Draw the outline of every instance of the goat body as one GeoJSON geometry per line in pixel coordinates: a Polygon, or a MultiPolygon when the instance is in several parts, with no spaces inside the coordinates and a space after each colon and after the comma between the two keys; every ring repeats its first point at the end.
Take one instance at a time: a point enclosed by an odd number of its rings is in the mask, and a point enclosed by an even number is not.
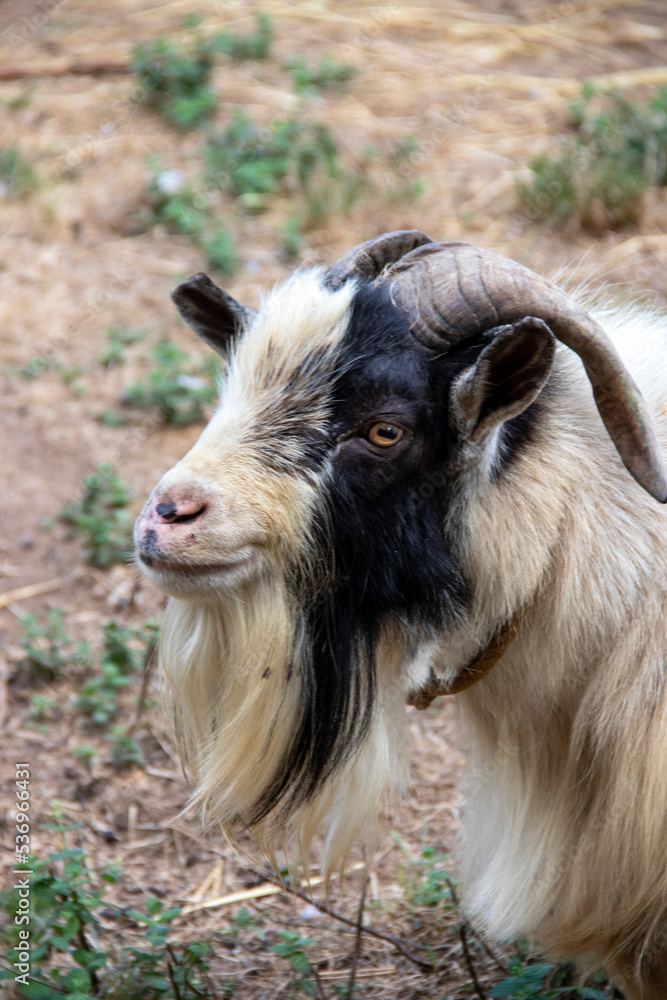
{"type": "MultiPolygon", "coordinates": [[[[160,656],[173,693],[173,714],[180,750],[196,781],[195,801],[228,832],[250,827],[268,852],[287,830],[305,851],[315,831],[325,827],[328,865],[339,862],[363,827],[370,827],[385,794],[402,783],[405,770],[405,703],[432,678],[451,684],[508,621],[521,619],[515,640],[485,679],[456,697],[469,753],[459,848],[467,907],[494,936],[531,935],[555,956],[594,956],[634,1000],[665,1000],[667,990],[667,513],[627,473],[596,409],[584,365],[537,317],[477,331],[441,354],[415,342],[410,320],[385,284],[348,280],[333,288],[320,269],[301,270],[270,294],[257,314],[220,311],[220,349],[232,346],[218,410],[192,450],[157,485],[136,525],[141,568],[171,596],[160,656]]],[[[647,311],[592,308],[641,390],[663,449],[667,451],[667,322],[647,311]]],[[[216,345],[215,325],[193,296],[189,321],[216,345]]]]}

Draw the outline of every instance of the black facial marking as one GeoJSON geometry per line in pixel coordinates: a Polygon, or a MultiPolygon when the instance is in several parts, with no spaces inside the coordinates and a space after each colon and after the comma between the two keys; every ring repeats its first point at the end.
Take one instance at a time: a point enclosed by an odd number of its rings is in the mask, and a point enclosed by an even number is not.
{"type": "Polygon", "coordinates": [[[326,584],[314,595],[310,579],[294,580],[296,606],[308,608],[303,625],[306,637],[297,665],[303,680],[303,717],[279,773],[258,804],[251,822],[256,822],[285,800],[290,810],[313,797],[332,774],[353,755],[370,729],[377,687],[375,654],[383,625],[393,620],[426,636],[459,616],[467,597],[465,582],[443,539],[442,528],[446,491],[431,489],[426,500],[415,495],[415,488],[430,482],[429,473],[445,461],[449,446],[447,423],[437,419],[443,406],[434,406],[430,385],[429,354],[415,345],[406,318],[393,307],[385,290],[362,287],[356,295],[350,325],[340,349],[333,391],[331,439],[338,442],[329,452],[330,472],[323,482],[327,500],[319,523],[317,563],[326,573],[326,584]],[[382,419],[405,428],[404,438],[390,449],[372,445],[364,436],[367,428],[382,419]]]}
{"type": "MultiPolygon", "coordinates": [[[[413,339],[406,316],[393,307],[386,286],[362,285],[356,294],[349,326],[340,348],[332,390],[333,407],[330,430],[316,459],[326,456],[325,497],[316,528],[317,550],[314,562],[325,581],[314,594],[309,570],[294,578],[295,606],[305,609],[294,667],[302,673],[304,714],[278,775],[266,790],[250,823],[259,821],[280,804],[288,811],[314,797],[329,777],[354,754],[369,732],[377,693],[377,646],[383,626],[391,621],[402,627],[408,643],[436,636],[462,617],[470,597],[466,580],[449,547],[444,527],[451,491],[452,459],[459,443],[448,418],[448,399],[453,379],[476,361],[489,340],[489,334],[475,335],[444,356],[436,356],[413,339]],[[402,428],[401,439],[389,448],[372,444],[367,431],[379,422],[402,428]]],[[[532,438],[541,397],[527,410],[502,426],[496,476],[501,474],[532,438]]]]}
{"type": "Polygon", "coordinates": [[[158,546],[157,535],[154,529],[149,529],[140,540],[138,546],[138,551],[139,557],[147,566],[152,566],[156,560],[161,560],[165,557],[158,546]]]}

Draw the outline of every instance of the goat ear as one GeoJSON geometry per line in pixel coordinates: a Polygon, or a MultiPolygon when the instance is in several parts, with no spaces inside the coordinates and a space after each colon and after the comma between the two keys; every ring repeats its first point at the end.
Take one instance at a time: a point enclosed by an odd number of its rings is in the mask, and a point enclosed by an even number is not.
{"type": "Polygon", "coordinates": [[[227,358],[231,340],[255,315],[254,311],[244,306],[212,282],[207,275],[200,273],[177,286],[170,295],[185,322],[218,353],[227,358]]]}
{"type": "Polygon", "coordinates": [[[471,441],[481,441],[500,424],[519,415],[536,399],[548,379],[554,359],[556,341],[548,326],[541,319],[527,317],[514,324],[500,327],[494,331],[491,343],[483,349],[476,363],[459,375],[452,386],[450,404],[454,423],[462,438],[471,441]]]}

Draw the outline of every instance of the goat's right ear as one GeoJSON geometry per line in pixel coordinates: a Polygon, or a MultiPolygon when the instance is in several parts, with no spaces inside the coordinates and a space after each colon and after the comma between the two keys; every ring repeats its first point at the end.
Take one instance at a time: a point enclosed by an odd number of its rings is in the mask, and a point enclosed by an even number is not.
{"type": "Polygon", "coordinates": [[[186,323],[217,352],[224,357],[228,356],[230,342],[242,327],[246,326],[255,315],[254,311],[244,306],[212,282],[206,274],[200,273],[177,286],[171,294],[172,299],[186,323]]]}
{"type": "Polygon", "coordinates": [[[490,332],[492,339],[482,351],[475,364],[463,371],[454,381],[450,395],[450,409],[454,426],[462,439],[480,443],[502,423],[519,415],[536,399],[546,383],[554,360],[556,340],[548,326],[539,318],[527,317],[516,323],[500,327],[490,332]]]}

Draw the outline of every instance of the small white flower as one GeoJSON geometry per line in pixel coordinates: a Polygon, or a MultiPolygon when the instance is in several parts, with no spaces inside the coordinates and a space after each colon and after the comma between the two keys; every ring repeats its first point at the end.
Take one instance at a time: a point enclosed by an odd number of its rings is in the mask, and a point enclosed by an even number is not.
{"type": "Polygon", "coordinates": [[[171,169],[158,174],[156,178],[157,187],[160,192],[167,195],[174,195],[183,187],[186,181],[186,175],[182,170],[176,169],[171,169]]]}
{"type": "Polygon", "coordinates": [[[204,378],[182,374],[177,377],[177,382],[179,386],[189,389],[197,389],[204,388],[207,384],[204,378]]]}

